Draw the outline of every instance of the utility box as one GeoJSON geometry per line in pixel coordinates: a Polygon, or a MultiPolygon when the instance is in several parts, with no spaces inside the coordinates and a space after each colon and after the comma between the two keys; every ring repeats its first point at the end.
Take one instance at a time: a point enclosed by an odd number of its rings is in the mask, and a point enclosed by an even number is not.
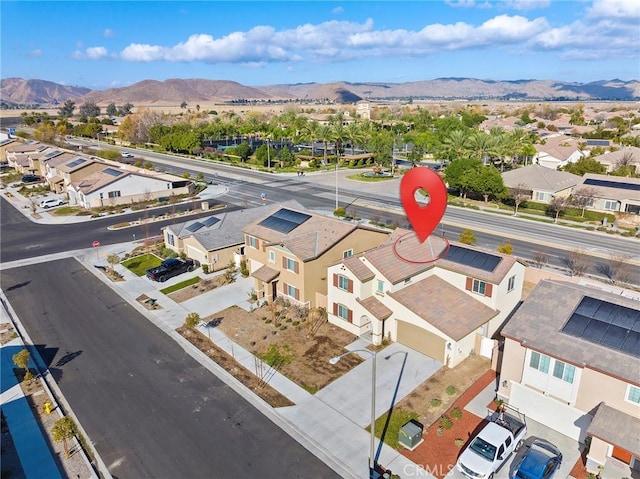
{"type": "Polygon", "coordinates": [[[422,440],[423,429],[423,425],[418,422],[419,421],[411,420],[401,427],[398,436],[398,440],[400,444],[409,449],[414,449],[422,440]]]}

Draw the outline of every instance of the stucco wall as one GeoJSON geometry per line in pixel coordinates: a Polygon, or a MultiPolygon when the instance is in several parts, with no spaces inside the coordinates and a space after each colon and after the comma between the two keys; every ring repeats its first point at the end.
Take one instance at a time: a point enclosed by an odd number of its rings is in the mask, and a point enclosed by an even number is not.
{"type": "MultiPolygon", "coordinates": [[[[626,400],[628,383],[626,382],[587,368],[584,368],[579,386],[578,395],[575,406],[580,409],[586,412],[590,411],[603,401],[612,407],[635,417],[640,417],[640,406],[632,403],[626,400]]],[[[640,387],[637,383],[636,387],[640,387]]]]}

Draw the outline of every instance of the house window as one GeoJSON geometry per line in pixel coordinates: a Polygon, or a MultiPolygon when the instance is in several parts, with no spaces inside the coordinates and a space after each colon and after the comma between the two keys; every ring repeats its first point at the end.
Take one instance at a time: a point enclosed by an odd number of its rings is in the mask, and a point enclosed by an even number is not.
{"type": "Polygon", "coordinates": [[[338,275],[338,288],[342,290],[347,291],[349,290],[349,279],[346,277],[342,275],[338,275]]]}
{"type": "Polygon", "coordinates": [[[167,241],[171,246],[175,246],[175,239],[173,234],[168,234],[167,237],[167,241]]]}
{"type": "Polygon", "coordinates": [[[275,252],[273,251],[269,251],[269,262],[271,263],[275,263],[276,259],[275,256],[275,252]]]}
{"type": "Polygon", "coordinates": [[[516,277],[515,275],[511,277],[510,277],[508,281],[508,292],[511,292],[515,287],[516,277]]]}
{"type": "Polygon", "coordinates": [[[562,380],[570,384],[573,384],[575,373],[575,367],[558,360],[556,360],[554,367],[553,376],[562,380]]]}
{"type": "Polygon", "coordinates": [[[486,282],[475,279],[474,278],[472,287],[472,291],[479,294],[485,295],[486,287],[486,282]]]}
{"type": "Polygon", "coordinates": [[[618,211],[619,209],[619,202],[614,200],[605,200],[603,203],[603,208],[604,210],[613,211],[618,211]]]}
{"type": "Polygon", "coordinates": [[[295,299],[298,299],[298,289],[293,286],[294,285],[285,284],[284,287],[285,291],[284,289],[285,294],[295,299]]]}
{"type": "Polygon", "coordinates": [[[530,362],[529,366],[540,371],[544,373],[548,373],[549,369],[550,358],[537,352],[533,351],[531,353],[530,362]]]}
{"type": "Polygon", "coordinates": [[[121,192],[119,191],[112,191],[108,192],[108,197],[111,198],[116,198],[121,196],[121,192]]]}
{"type": "Polygon", "coordinates": [[[249,246],[255,249],[258,249],[258,242],[257,238],[250,236],[248,238],[249,246]]]}
{"type": "Polygon", "coordinates": [[[640,388],[633,386],[629,385],[627,391],[626,398],[627,400],[636,404],[640,404],[640,388]]]}
{"type": "Polygon", "coordinates": [[[353,249],[350,249],[343,252],[343,259],[346,258],[353,256],[353,249]]]}
{"type": "Polygon", "coordinates": [[[540,192],[541,191],[536,191],[535,194],[535,200],[538,201],[542,202],[546,202],[550,201],[551,196],[550,193],[540,192]]]}
{"type": "Polygon", "coordinates": [[[288,258],[284,258],[284,263],[283,265],[285,269],[293,272],[296,273],[298,272],[297,262],[295,260],[288,258]]]}
{"type": "Polygon", "coordinates": [[[350,320],[350,313],[349,309],[345,306],[341,304],[337,304],[337,316],[346,321],[350,320]]]}
{"type": "Polygon", "coordinates": [[[376,291],[380,293],[384,293],[384,285],[385,287],[384,281],[380,280],[377,280],[377,286],[376,291]]]}

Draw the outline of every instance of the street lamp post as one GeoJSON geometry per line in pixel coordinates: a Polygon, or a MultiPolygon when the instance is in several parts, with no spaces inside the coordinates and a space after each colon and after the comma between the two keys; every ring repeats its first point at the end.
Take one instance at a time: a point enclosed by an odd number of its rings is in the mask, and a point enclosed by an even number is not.
{"type": "Polygon", "coordinates": [[[338,197],[338,170],[339,162],[337,159],[336,163],[335,174],[335,209],[337,210],[339,206],[338,197]]]}
{"type": "Polygon", "coordinates": [[[270,153],[269,142],[269,138],[266,138],[267,147],[268,163],[268,170],[270,173],[270,153]]]}
{"type": "Polygon", "coordinates": [[[376,376],[376,352],[366,349],[356,349],[342,354],[329,360],[330,364],[337,364],[344,356],[354,353],[363,352],[372,355],[372,373],[371,396],[371,422],[370,426],[371,432],[370,436],[369,473],[369,478],[373,478],[375,469],[375,422],[376,418],[375,413],[376,376]]]}

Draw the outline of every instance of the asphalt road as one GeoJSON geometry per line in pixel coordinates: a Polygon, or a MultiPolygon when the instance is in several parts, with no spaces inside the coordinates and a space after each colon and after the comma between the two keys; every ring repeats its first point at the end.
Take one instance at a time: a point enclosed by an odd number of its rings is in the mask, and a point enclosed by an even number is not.
{"type": "Polygon", "coordinates": [[[49,367],[59,386],[114,478],[316,478],[340,477],[239,395],[187,354],[178,343],[151,323],[74,259],[66,259],[1,271],[0,285],[49,367]]]}

